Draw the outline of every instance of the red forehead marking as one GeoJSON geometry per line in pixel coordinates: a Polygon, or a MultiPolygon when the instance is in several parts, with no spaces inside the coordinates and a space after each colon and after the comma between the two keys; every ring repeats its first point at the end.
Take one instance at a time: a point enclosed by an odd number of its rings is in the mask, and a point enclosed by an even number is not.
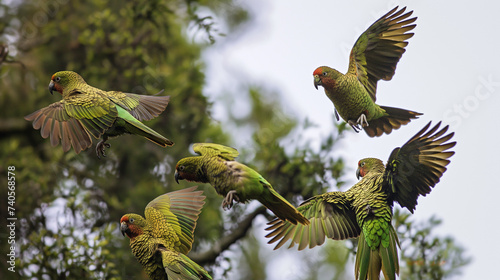
{"type": "Polygon", "coordinates": [[[128,216],[123,216],[120,221],[120,223],[125,222],[127,222],[127,224],[129,219],[128,216]]]}
{"type": "Polygon", "coordinates": [[[322,67],[320,67],[316,69],[313,73],[313,75],[321,75],[323,71],[322,67]]]}
{"type": "Polygon", "coordinates": [[[55,80],[55,75],[56,74],[52,75],[51,80],[55,80]]]}

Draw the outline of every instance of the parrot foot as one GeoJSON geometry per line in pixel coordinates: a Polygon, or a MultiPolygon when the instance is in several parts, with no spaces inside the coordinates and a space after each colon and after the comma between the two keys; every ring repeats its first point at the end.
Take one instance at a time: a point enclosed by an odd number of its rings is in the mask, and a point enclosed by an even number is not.
{"type": "Polygon", "coordinates": [[[101,141],[97,143],[96,148],[96,153],[98,158],[99,158],[100,160],[101,156],[106,157],[105,150],[105,148],[109,148],[112,146],[104,140],[101,140],[101,141]]]}
{"type": "Polygon", "coordinates": [[[349,120],[348,123],[353,129],[356,133],[360,133],[359,132],[361,129],[358,124],[358,123],[351,120],[349,120]]]}
{"type": "Polygon", "coordinates": [[[357,120],[356,121],[350,120],[348,120],[348,124],[354,129],[354,131],[358,133],[363,127],[368,126],[369,126],[369,124],[368,122],[365,114],[361,114],[357,120]]]}
{"type": "Polygon", "coordinates": [[[365,114],[361,114],[358,119],[357,122],[357,124],[359,124],[362,126],[360,127],[369,126],[367,119],[365,114]],[[365,124],[367,125],[364,125],[365,124]]]}
{"type": "Polygon", "coordinates": [[[235,190],[232,190],[228,192],[225,198],[222,203],[222,207],[225,211],[226,210],[231,208],[233,204],[233,200],[237,202],[241,201],[240,200],[235,190]]]}

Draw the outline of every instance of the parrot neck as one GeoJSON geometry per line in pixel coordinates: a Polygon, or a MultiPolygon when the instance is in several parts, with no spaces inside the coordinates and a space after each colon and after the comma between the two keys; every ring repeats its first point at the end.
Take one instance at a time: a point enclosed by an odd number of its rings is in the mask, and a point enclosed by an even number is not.
{"type": "Polygon", "coordinates": [[[192,157],[191,160],[191,164],[195,166],[196,166],[196,171],[189,176],[189,174],[183,174],[183,178],[184,177],[189,181],[193,181],[203,183],[209,183],[208,175],[207,172],[208,168],[206,167],[210,166],[210,162],[205,159],[206,158],[202,156],[198,156],[196,157],[192,157]]]}
{"type": "Polygon", "coordinates": [[[204,167],[203,163],[202,165],[200,165],[196,172],[196,177],[197,175],[198,182],[205,183],[209,183],[209,182],[206,170],[204,167]]]}
{"type": "Polygon", "coordinates": [[[325,89],[330,89],[330,90],[336,87],[339,81],[344,75],[338,71],[334,69],[330,69],[330,71],[328,76],[329,77],[322,80],[322,84],[325,89]]]}

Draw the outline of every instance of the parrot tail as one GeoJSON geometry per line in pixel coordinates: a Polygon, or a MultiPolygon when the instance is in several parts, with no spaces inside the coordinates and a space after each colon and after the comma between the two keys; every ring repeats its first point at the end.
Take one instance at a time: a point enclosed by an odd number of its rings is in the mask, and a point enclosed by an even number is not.
{"type": "Polygon", "coordinates": [[[174,145],[174,142],[164,137],[155,131],[146,126],[146,128],[149,130],[144,131],[147,133],[142,136],[146,137],[149,140],[163,147],[172,146],[174,145]]]}
{"type": "Polygon", "coordinates": [[[125,132],[128,133],[137,135],[142,136],[155,143],[160,146],[165,147],[174,145],[174,142],[166,138],[147,126],[145,125],[134,117],[128,112],[119,106],[116,106],[118,113],[119,118],[123,119],[126,123],[125,132]]]}
{"type": "Polygon", "coordinates": [[[362,230],[358,240],[358,249],[356,254],[355,267],[355,279],[366,280],[364,279],[372,280],[380,278],[380,271],[382,270],[385,280],[395,280],[397,275],[399,275],[399,265],[397,249],[399,246],[399,241],[396,233],[393,227],[391,225],[389,231],[389,241],[387,248],[383,245],[383,240],[379,247],[374,249],[370,248],[365,238],[365,234],[362,230]]]}
{"type": "Polygon", "coordinates": [[[264,195],[258,199],[261,203],[274,213],[278,218],[284,221],[288,221],[294,224],[300,223],[304,225],[307,225],[311,222],[306,218],[293,206],[284,198],[272,188],[267,189],[270,191],[269,195],[264,195]]]}
{"type": "Polygon", "coordinates": [[[212,278],[205,269],[193,261],[188,257],[182,253],[169,251],[165,250],[161,250],[162,254],[162,259],[164,270],[168,277],[168,279],[193,279],[208,280],[212,280],[212,278]]]}
{"type": "Polygon", "coordinates": [[[401,125],[405,125],[409,123],[413,119],[417,119],[422,113],[407,110],[393,107],[380,106],[388,115],[379,118],[370,120],[369,125],[364,127],[363,128],[369,137],[380,137],[383,133],[390,134],[393,129],[400,129],[401,125]]]}
{"type": "Polygon", "coordinates": [[[135,130],[133,134],[136,134],[144,137],[151,141],[160,146],[165,147],[174,145],[174,142],[164,137],[152,129],[143,124],[138,121],[131,124],[138,130],[133,129],[135,130]],[[139,124],[141,125],[136,125],[139,124]]]}

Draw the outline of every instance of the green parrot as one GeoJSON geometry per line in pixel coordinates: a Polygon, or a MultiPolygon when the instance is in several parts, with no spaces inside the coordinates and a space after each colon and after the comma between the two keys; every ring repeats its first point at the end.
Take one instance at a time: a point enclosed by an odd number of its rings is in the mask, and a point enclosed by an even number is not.
{"type": "Polygon", "coordinates": [[[29,121],[33,121],[33,127],[41,130],[41,134],[44,139],[50,136],[51,146],[56,146],[60,141],[65,152],[69,150],[72,145],[77,154],[86,149],[92,145],[91,135],[98,140],[102,135],[102,139],[96,146],[97,157],[105,156],[104,150],[111,146],[106,142],[109,137],[118,136],[125,133],[140,135],[163,147],[172,146],[174,143],[140,122],[155,118],[164,111],[170,100],[170,96],[153,96],[141,95],[116,91],[105,91],[88,85],[80,75],[71,71],[59,71],[52,76],[49,86],[49,90],[52,95],[54,90],[62,94],[62,100],[39,110],[25,117],[29,121]]]}
{"type": "Polygon", "coordinates": [[[191,250],[193,239],[193,233],[196,226],[196,222],[203,206],[205,197],[202,191],[195,191],[196,186],[164,194],[156,198],[145,207],[145,218],[137,214],[125,214],[120,221],[120,227],[122,234],[130,238],[130,244],[132,252],[152,280],[168,279],[172,280],[177,279],[213,279],[210,275],[200,266],[185,255],[191,250]]]}
{"type": "Polygon", "coordinates": [[[351,51],[348,70],[345,75],[336,70],[326,66],[319,67],[313,72],[315,89],[322,85],[328,98],[333,102],[335,109],[335,115],[338,121],[340,115],[357,133],[362,127],[369,137],[380,136],[384,133],[389,134],[393,129],[397,129],[404,125],[423,114],[403,109],[376,105],[376,88],[378,80],[391,80],[395,73],[396,65],[405,51],[405,47],[409,44],[405,41],[412,37],[415,33],[407,33],[415,28],[416,24],[410,24],[416,21],[417,17],[409,18],[414,11],[404,13],[406,6],[398,11],[396,7],[376,21],[358,38],[351,51]]]}
{"type": "Polygon", "coordinates": [[[252,199],[256,199],[274,213],[279,218],[288,221],[293,224],[301,223],[308,224],[309,222],[301,213],[284,198],[274,190],[270,183],[265,180],[259,173],[245,165],[234,160],[239,154],[237,150],[233,148],[217,144],[209,143],[197,143],[193,145],[193,149],[199,156],[183,158],[176,164],[175,181],[184,180],[205,183],[210,183],[220,195],[225,196],[222,205],[223,209],[229,209],[233,206],[233,201],[244,203],[252,199]]]}
{"type": "Polygon", "coordinates": [[[315,196],[303,202],[298,209],[310,222],[309,226],[295,225],[275,218],[266,230],[272,231],[265,237],[272,238],[269,243],[279,241],[275,248],[279,248],[291,239],[290,248],[297,244],[299,250],[323,244],[326,237],[336,240],[341,240],[359,237],[355,265],[355,279],[379,279],[381,269],[386,280],[394,279],[399,272],[399,264],[397,250],[399,242],[396,232],[391,224],[393,203],[396,202],[413,213],[417,204],[417,200],[420,195],[426,196],[439,181],[446,169],[454,152],[448,150],[455,146],[456,142],[449,142],[455,133],[444,134],[448,131],[448,125],[439,131],[440,122],[429,130],[430,122],[425,127],[401,147],[393,150],[385,167],[380,159],[372,158],[361,159],[358,164],[357,175],[361,180],[345,192],[335,191],[315,196]]]}

